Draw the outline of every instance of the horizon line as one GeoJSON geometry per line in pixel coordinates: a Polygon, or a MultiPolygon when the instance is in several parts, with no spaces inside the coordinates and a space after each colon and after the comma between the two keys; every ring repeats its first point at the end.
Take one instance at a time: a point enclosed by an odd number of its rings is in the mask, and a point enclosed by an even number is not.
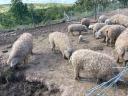
{"type": "MultiPolygon", "coordinates": [[[[26,3],[33,3],[37,4],[35,3],[40,4],[46,4],[51,3],[64,4],[74,4],[76,0],[71,1],[73,2],[67,2],[61,1],[57,2],[59,1],[43,1],[45,2],[37,1],[39,2],[33,1],[24,1],[24,0],[21,2],[26,3]]],[[[0,5],[9,4],[11,4],[11,1],[8,1],[4,2],[0,2],[0,5]]]]}

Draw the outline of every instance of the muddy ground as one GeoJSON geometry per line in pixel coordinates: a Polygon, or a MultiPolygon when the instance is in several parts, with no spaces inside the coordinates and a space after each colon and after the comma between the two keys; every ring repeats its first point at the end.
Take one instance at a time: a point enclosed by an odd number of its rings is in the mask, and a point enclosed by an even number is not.
{"type": "MultiPolygon", "coordinates": [[[[85,92],[89,89],[97,85],[94,79],[92,82],[89,80],[84,80],[79,82],[74,80],[73,75],[73,69],[71,65],[68,61],[63,59],[61,53],[53,53],[50,48],[48,40],[48,36],[50,32],[58,31],[67,33],[67,26],[74,22],[65,22],[67,23],[63,23],[52,25],[41,27],[25,30],[20,30],[9,32],[1,32],[0,35],[0,60],[1,58],[0,65],[0,70],[1,74],[6,72],[2,72],[7,69],[8,65],[6,65],[6,61],[9,54],[11,48],[11,44],[19,37],[19,35],[25,32],[30,32],[34,37],[34,50],[33,48],[34,55],[30,57],[29,64],[19,66],[21,67],[15,71],[10,70],[14,76],[12,80],[10,77],[13,77],[12,76],[8,76],[8,72],[4,75],[10,79],[5,78],[0,75],[2,79],[0,81],[0,96],[84,96],[85,92]]],[[[80,43],[78,43],[78,34],[77,32],[75,36],[69,35],[70,38],[73,43],[73,46],[75,50],[84,48],[85,49],[90,49],[104,53],[108,54],[114,58],[116,58],[116,54],[114,50],[114,47],[107,47],[104,42],[103,44],[101,39],[97,40],[93,37],[92,32],[93,31],[90,31],[81,33],[84,35],[84,41],[80,43]]],[[[114,88],[112,88],[108,90],[106,90],[108,96],[127,96],[128,94],[127,88],[126,86],[124,87],[118,87],[116,93],[113,92],[114,88]]],[[[113,14],[111,11],[110,14],[107,15],[109,15],[113,14]]],[[[125,58],[128,59],[126,54],[125,58]]],[[[84,73],[80,75],[84,76],[84,73]]]]}

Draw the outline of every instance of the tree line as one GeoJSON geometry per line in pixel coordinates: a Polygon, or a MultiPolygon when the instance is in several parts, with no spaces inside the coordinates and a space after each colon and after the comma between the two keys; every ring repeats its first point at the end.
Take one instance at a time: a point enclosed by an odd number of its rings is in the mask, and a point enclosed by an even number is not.
{"type": "Polygon", "coordinates": [[[111,3],[119,3],[123,6],[120,7],[124,8],[128,7],[128,0],[77,0],[74,5],[76,6],[74,7],[79,7],[84,10],[91,10],[99,5],[103,7],[104,9],[111,3]]]}
{"type": "Polygon", "coordinates": [[[22,2],[22,0],[11,0],[10,8],[8,12],[2,13],[0,15],[0,25],[6,28],[9,28],[14,27],[18,25],[23,25],[36,24],[34,25],[41,23],[41,22],[46,23],[47,21],[60,19],[64,17],[63,12],[64,14],[64,11],[68,12],[71,8],[71,6],[63,6],[65,5],[57,6],[56,4],[49,6],[51,7],[40,9],[36,9],[34,5],[35,4],[27,4],[22,2]]]}
{"type": "Polygon", "coordinates": [[[103,10],[108,7],[109,4],[112,3],[120,3],[122,8],[124,8],[128,7],[128,0],[78,0],[71,6],[63,6],[65,5],[57,6],[54,3],[54,5],[50,7],[41,9],[36,9],[34,5],[32,4],[27,4],[22,2],[22,0],[11,0],[10,8],[8,12],[2,13],[0,15],[0,25],[6,28],[10,28],[15,26],[20,25],[38,24],[42,22],[44,23],[51,20],[56,20],[64,18],[64,13],[66,12],[68,14],[75,14],[75,12],[81,12],[90,11],[94,10],[96,14],[97,13],[97,9],[99,6],[103,8],[103,10]]]}

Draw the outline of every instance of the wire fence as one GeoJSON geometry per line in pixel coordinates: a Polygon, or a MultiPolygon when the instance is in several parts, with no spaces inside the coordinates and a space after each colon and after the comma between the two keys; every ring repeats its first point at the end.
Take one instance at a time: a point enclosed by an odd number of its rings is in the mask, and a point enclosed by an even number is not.
{"type": "MultiPolygon", "coordinates": [[[[123,68],[123,71],[122,71],[116,76],[109,80],[109,81],[101,83],[101,84],[94,87],[90,89],[85,92],[85,96],[110,96],[107,91],[111,88],[115,89],[113,91],[113,95],[111,93],[111,96],[119,96],[120,95],[116,92],[118,92],[117,89],[118,89],[117,84],[118,81],[123,81],[122,78],[123,76],[127,74],[128,70],[128,66],[127,66],[123,68]]],[[[126,92],[125,96],[128,96],[128,92],[126,92]]],[[[127,87],[128,87],[128,86],[127,82],[125,82],[127,87]]]]}
{"type": "MultiPolygon", "coordinates": [[[[9,19],[4,16],[1,17],[0,15],[0,23],[4,23],[4,25],[7,26],[9,26],[4,28],[0,26],[0,29],[21,29],[32,28],[42,26],[53,24],[59,23],[61,22],[74,20],[78,20],[84,17],[95,17],[96,20],[100,14],[101,15],[104,12],[108,12],[115,9],[120,9],[121,4],[119,3],[113,3],[113,2],[109,4],[109,6],[104,9],[103,6],[98,5],[97,8],[97,10],[87,11],[81,12],[74,10],[68,10],[68,12],[65,8],[61,7],[57,10],[55,10],[59,12],[58,13],[60,12],[63,16],[61,18],[53,20],[49,18],[49,14],[50,15],[48,11],[47,15],[46,13],[44,17],[43,14],[41,18],[42,19],[40,23],[36,23],[38,18],[37,16],[37,19],[34,19],[34,16],[32,11],[30,11],[30,21],[32,21],[28,24],[21,24],[17,25],[15,19],[11,18],[9,18],[9,19]],[[5,22],[6,22],[8,23],[5,24],[5,22]]],[[[42,14],[44,13],[40,13],[42,14]]]]}

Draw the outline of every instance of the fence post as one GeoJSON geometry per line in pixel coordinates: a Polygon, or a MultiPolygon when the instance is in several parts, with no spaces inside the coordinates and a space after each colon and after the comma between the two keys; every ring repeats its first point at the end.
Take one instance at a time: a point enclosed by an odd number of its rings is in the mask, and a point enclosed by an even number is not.
{"type": "Polygon", "coordinates": [[[94,0],[93,4],[94,2],[94,17],[96,21],[97,18],[97,2],[98,1],[94,0]]]}

